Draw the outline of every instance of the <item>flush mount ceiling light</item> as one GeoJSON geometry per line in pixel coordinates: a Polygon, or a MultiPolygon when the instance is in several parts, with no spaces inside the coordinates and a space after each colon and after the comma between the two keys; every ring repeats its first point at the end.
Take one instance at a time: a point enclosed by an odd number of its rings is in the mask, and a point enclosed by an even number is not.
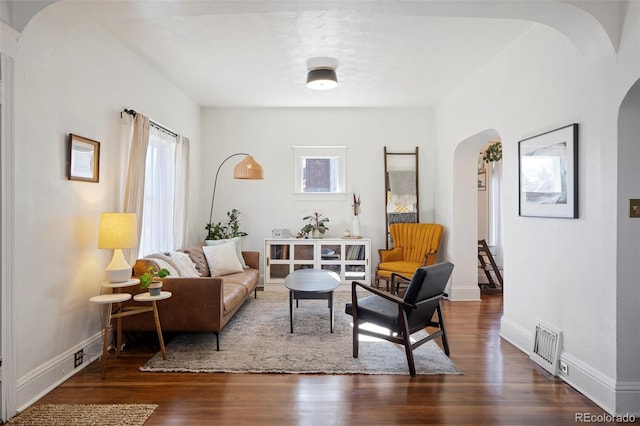
{"type": "Polygon", "coordinates": [[[310,89],[317,90],[327,90],[335,88],[338,84],[337,80],[337,76],[334,68],[328,67],[320,67],[309,70],[307,78],[306,86],[310,89]]]}

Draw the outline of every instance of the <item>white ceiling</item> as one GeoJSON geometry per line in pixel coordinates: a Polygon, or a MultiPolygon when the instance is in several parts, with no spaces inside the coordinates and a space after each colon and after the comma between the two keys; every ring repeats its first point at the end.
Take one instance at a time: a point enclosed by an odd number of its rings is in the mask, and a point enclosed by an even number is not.
{"type": "Polygon", "coordinates": [[[102,26],[202,106],[242,107],[246,106],[295,107],[333,106],[338,107],[403,107],[432,106],[444,98],[533,25],[529,22],[505,19],[435,17],[334,10],[310,10],[250,13],[235,13],[131,19],[106,19],[101,21],[102,26]],[[330,91],[316,92],[305,87],[308,59],[327,56],[337,61],[338,88],[330,91]]]}

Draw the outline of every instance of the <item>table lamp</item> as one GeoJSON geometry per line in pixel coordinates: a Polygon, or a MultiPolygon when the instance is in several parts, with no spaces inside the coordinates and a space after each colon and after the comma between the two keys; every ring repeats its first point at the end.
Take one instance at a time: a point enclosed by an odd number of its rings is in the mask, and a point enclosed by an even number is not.
{"type": "Polygon", "coordinates": [[[102,213],[100,220],[98,242],[98,248],[103,249],[114,249],[112,260],[106,268],[107,279],[113,283],[124,282],[130,279],[132,275],[132,267],[128,263],[124,257],[122,249],[136,247],[138,244],[136,213],[102,213]]]}

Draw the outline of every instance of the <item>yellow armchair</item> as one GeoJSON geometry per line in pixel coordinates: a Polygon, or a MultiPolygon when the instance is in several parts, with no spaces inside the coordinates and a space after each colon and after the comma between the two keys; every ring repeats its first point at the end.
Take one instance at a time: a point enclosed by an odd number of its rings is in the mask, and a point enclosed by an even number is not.
{"type": "Polygon", "coordinates": [[[394,247],[393,249],[379,249],[380,261],[376,269],[375,280],[378,287],[380,279],[386,281],[388,291],[392,272],[411,277],[419,267],[432,265],[436,262],[437,254],[444,229],[443,225],[428,223],[396,223],[389,226],[394,247]]]}

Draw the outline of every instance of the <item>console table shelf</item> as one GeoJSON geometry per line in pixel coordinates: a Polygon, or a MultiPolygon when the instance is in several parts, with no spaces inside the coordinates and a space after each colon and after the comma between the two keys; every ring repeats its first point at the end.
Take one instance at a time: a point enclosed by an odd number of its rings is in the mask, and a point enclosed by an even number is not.
{"type": "Polygon", "coordinates": [[[340,277],[342,283],[347,284],[354,280],[370,284],[371,280],[370,249],[370,239],[363,238],[359,239],[328,238],[318,239],[297,239],[293,238],[281,239],[265,239],[264,269],[265,273],[265,290],[271,285],[282,285],[287,275],[294,271],[301,269],[323,269],[336,272],[340,277]]]}

